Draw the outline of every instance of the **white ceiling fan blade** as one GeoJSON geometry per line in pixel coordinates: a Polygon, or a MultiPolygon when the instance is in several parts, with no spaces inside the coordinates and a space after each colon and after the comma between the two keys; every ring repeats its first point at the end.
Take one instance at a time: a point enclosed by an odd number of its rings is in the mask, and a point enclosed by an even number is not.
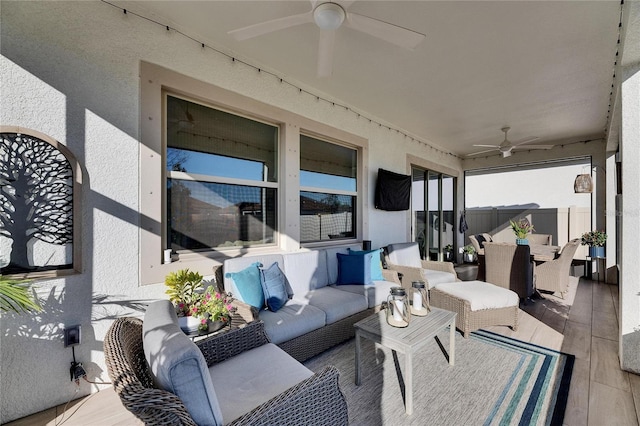
{"type": "Polygon", "coordinates": [[[516,149],[542,149],[546,150],[551,149],[555,146],[553,145],[520,145],[513,148],[516,149]]]}
{"type": "Polygon", "coordinates": [[[344,21],[346,26],[402,47],[413,49],[427,37],[424,34],[369,17],[352,13],[347,13],[347,19],[344,21]]]}
{"type": "Polygon", "coordinates": [[[352,4],[357,0],[343,0],[341,1],[336,1],[336,3],[337,3],[345,10],[352,4]]]}
{"type": "Polygon", "coordinates": [[[493,149],[485,150],[473,153],[467,154],[467,156],[472,156],[479,155],[495,151],[498,149],[496,148],[493,149]]]}
{"type": "Polygon", "coordinates": [[[329,77],[332,75],[335,38],[335,30],[320,30],[317,71],[318,77],[329,77]]]}
{"type": "Polygon", "coordinates": [[[525,138],[512,143],[514,144],[512,145],[516,146],[528,143],[540,139],[539,137],[527,137],[529,138],[525,138]]]}
{"type": "Polygon", "coordinates": [[[240,41],[283,29],[288,28],[307,23],[314,22],[313,17],[313,12],[312,11],[301,14],[288,16],[252,25],[227,32],[232,36],[237,40],[240,41]]]}
{"type": "Polygon", "coordinates": [[[475,144],[472,146],[477,147],[483,147],[496,148],[496,149],[500,147],[499,145],[483,144],[475,144]]]}

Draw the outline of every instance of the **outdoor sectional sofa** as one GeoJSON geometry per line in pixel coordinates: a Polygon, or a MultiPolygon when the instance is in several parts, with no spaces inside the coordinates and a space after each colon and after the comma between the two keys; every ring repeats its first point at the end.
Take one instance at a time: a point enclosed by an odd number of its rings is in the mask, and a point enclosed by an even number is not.
{"type": "Polygon", "coordinates": [[[269,254],[226,259],[223,264],[223,283],[225,292],[231,292],[239,309],[245,312],[244,317],[249,321],[259,320],[263,322],[266,333],[271,341],[299,361],[303,361],[324,351],[354,336],[354,323],[380,310],[382,302],[387,300],[391,287],[402,285],[396,272],[379,268],[380,275],[374,276],[370,283],[353,283],[346,275],[346,270],[361,259],[365,263],[366,281],[376,273],[372,270],[379,265],[370,265],[371,258],[375,264],[380,261],[380,251],[375,250],[370,253],[363,253],[358,245],[278,254],[269,254]],[[252,273],[257,264],[262,265],[263,271],[276,264],[286,279],[287,301],[277,310],[263,308],[260,304],[249,303],[247,289],[262,285],[252,273]],[[252,278],[245,280],[248,271],[252,278]]]}

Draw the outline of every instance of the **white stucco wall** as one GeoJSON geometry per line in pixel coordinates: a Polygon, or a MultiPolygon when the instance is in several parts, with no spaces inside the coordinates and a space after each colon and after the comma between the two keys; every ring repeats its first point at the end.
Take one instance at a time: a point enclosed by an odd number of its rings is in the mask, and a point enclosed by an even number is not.
{"type": "Polygon", "coordinates": [[[591,207],[591,194],[575,194],[574,189],[574,182],[577,175],[583,173],[589,174],[591,170],[587,161],[586,165],[570,165],[551,167],[543,169],[528,169],[524,166],[517,170],[510,170],[501,173],[499,169],[494,173],[471,176],[467,176],[465,182],[465,205],[466,209],[475,208],[505,206],[525,206],[534,203],[536,208],[562,208],[570,206],[585,207],[591,207]],[[500,189],[495,191],[486,191],[487,188],[500,189]]]}
{"type": "Polygon", "coordinates": [[[622,262],[620,284],[620,357],[622,368],[640,374],[640,279],[640,264],[637,260],[638,235],[640,235],[640,169],[637,165],[640,161],[640,62],[625,68],[622,74],[621,92],[622,106],[621,141],[622,167],[623,171],[622,178],[623,193],[621,210],[617,213],[620,217],[622,227],[621,232],[621,252],[622,262]]]}
{"type": "MultiPolygon", "coordinates": [[[[461,170],[457,158],[436,151],[345,110],[316,100],[268,75],[229,60],[226,56],[202,49],[196,43],[156,25],[123,13],[105,3],[92,2],[1,2],[1,33],[0,82],[2,89],[0,123],[37,130],[58,140],[73,152],[83,168],[82,213],[82,273],[70,277],[37,282],[37,289],[45,309],[42,314],[30,316],[2,315],[0,379],[1,408],[0,419],[2,423],[45,409],[96,390],[95,386],[83,382],[78,393],[68,377],[72,350],[63,347],[62,337],[64,325],[82,324],[83,343],[75,351],[77,360],[83,362],[90,380],[108,380],[102,352],[103,336],[114,318],[125,315],[139,315],[150,300],[164,297],[164,284],[139,286],[139,187],[138,183],[140,122],[139,73],[140,60],[147,61],[352,133],[369,140],[369,180],[373,183],[379,167],[398,172],[407,172],[407,154],[423,158],[451,169],[461,170]]],[[[365,230],[375,246],[405,240],[410,234],[408,213],[371,210],[365,230]]],[[[367,196],[372,206],[374,185],[370,184],[367,196]]]]}

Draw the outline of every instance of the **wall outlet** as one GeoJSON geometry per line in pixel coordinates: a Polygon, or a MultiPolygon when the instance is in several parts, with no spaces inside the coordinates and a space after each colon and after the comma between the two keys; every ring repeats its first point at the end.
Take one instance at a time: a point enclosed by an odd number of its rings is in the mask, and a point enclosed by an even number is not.
{"type": "Polygon", "coordinates": [[[81,378],[86,377],[86,372],[81,362],[71,362],[70,373],[71,382],[72,381],[76,381],[77,384],[81,378]]]}
{"type": "Polygon", "coordinates": [[[74,326],[68,327],[64,329],[64,343],[65,347],[75,346],[81,343],[81,325],[76,325],[74,326]]]}

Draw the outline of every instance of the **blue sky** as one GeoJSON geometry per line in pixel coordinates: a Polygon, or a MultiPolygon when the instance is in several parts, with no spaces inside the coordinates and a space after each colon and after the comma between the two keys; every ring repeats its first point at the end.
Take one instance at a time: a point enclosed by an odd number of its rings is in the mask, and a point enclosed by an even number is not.
{"type": "MultiPolygon", "coordinates": [[[[173,148],[168,148],[168,152],[188,152],[188,157],[182,164],[187,173],[209,175],[213,175],[222,177],[254,180],[259,181],[263,181],[263,167],[261,162],[227,157],[214,154],[184,151],[173,148]]],[[[356,179],[339,176],[335,176],[315,172],[301,171],[300,176],[300,182],[301,186],[306,186],[345,191],[356,191],[356,179]]],[[[168,164],[169,170],[172,165],[168,164]]]]}
{"type": "MultiPolygon", "coordinates": [[[[259,182],[263,181],[263,167],[261,162],[222,156],[214,154],[186,151],[174,148],[168,148],[168,154],[183,152],[187,154],[185,161],[180,164],[187,173],[242,179],[254,180],[259,182]]],[[[339,176],[335,176],[314,172],[300,171],[300,186],[320,188],[326,190],[356,191],[356,179],[339,176]]],[[[256,199],[225,200],[233,205],[239,201],[259,202],[259,191],[256,191],[256,199]]],[[[173,164],[168,164],[167,168],[171,171],[173,164]]],[[[325,194],[319,194],[319,199],[324,198],[325,194]]],[[[204,201],[211,202],[211,198],[207,197],[204,201]]],[[[216,205],[223,205],[223,203],[216,203],[216,205]]],[[[195,194],[195,198],[200,198],[195,194]]]]}

